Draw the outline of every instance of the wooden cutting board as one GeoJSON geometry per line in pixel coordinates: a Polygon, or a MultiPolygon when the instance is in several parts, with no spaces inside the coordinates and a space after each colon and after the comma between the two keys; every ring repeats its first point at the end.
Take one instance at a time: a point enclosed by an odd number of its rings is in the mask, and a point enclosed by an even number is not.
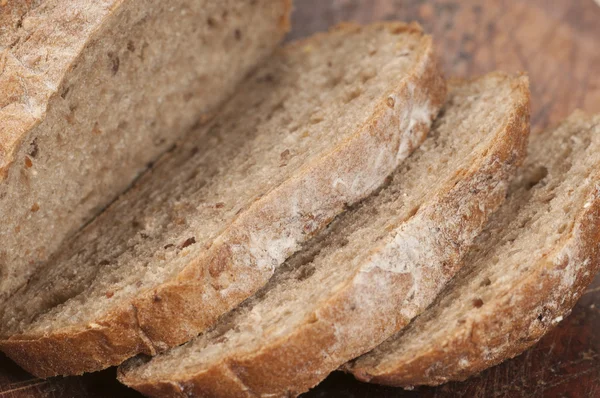
{"type": "MultiPolygon", "coordinates": [[[[303,37],[344,20],[365,22],[394,19],[420,21],[426,30],[434,34],[440,56],[447,75],[465,77],[500,69],[511,72],[526,71],[530,74],[532,95],[532,121],[534,130],[540,130],[561,120],[578,107],[592,113],[600,112],[600,6],[593,0],[468,0],[464,1],[384,0],[295,0],[294,27],[289,38],[303,37]]],[[[600,277],[598,277],[568,318],[538,344],[522,355],[462,383],[452,383],[436,388],[421,388],[413,391],[363,384],[344,374],[335,373],[305,397],[492,397],[530,396],[535,397],[600,397],[600,277]]],[[[116,382],[114,369],[79,377],[39,380],[21,370],[9,360],[0,355],[0,398],[47,397],[139,397],[139,395],[116,382]]]]}

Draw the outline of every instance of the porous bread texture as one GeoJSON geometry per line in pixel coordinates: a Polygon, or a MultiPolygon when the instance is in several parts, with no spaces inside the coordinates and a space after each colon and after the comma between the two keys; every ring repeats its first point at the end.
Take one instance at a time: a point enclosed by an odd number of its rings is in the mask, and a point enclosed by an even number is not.
{"type": "Polygon", "coordinates": [[[345,362],[373,348],[405,325],[434,299],[437,293],[460,266],[459,259],[481,230],[488,217],[503,201],[510,178],[524,156],[529,126],[529,95],[527,78],[493,74],[468,83],[454,85],[443,114],[435,123],[429,138],[397,171],[387,186],[335,220],[323,233],[290,259],[275,274],[267,286],[218,323],[214,328],[190,342],[151,359],[134,358],[120,367],[119,380],[149,396],[209,396],[213,397],[252,396],[294,396],[312,387],[345,362]]]}
{"type": "Polygon", "coordinates": [[[347,366],[361,380],[400,386],[427,384],[436,385],[452,380],[462,380],[490,366],[517,355],[535,343],[566,316],[597,272],[600,264],[600,116],[590,117],[577,111],[556,129],[532,136],[527,162],[511,188],[508,201],[492,219],[465,260],[465,268],[445,290],[433,306],[407,328],[372,351],[347,366]]]}
{"type": "Polygon", "coordinates": [[[445,99],[446,87],[435,60],[431,39],[416,25],[386,23],[367,26],[345,25],[281,49],[241,86],[238,93],[209,125],[192,132],[127,193],[73,239],[67,242],[58,256],[37,273],[0,310],[2,340],[0,348],[31,373],[43,377],[92,371],[119,363],[138,353],[154,354],[191,339],[263,286],[285,259],[347,207],[376,190],[406,156],[422,142],[445,99]]]}
{"type": "Polygon", "coordinates": [[[229,0],[174,1],[144,0],[47,0],[43,1],[10,1],[0,7],[0,220],[0,301],[4,300],[27,281],[29,277],[58,247],[65,239],[79,229],[132,183],[148,164],[173,145],[174,141],[231,94],[234,88],[260,60],[270,54],[288,29],[289,0],[258,0],[253,2],[229,0]]]}

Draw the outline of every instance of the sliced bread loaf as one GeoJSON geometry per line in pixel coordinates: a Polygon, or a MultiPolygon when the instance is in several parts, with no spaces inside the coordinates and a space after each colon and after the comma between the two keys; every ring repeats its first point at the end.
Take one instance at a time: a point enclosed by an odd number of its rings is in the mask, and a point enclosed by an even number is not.
{"type": "Polygon", "coordinates": [[[219,0],[77,0],[0,1],[0,221],[0,301],[5,299],[28,279],[31,273],[54,252],[63,240],[80,228],[119,194],[160,154],[165,152],[178,137],[230,95],[237,84],[262,58],[269,55],[288,29],[290,0],[223,1],[219,0]]]}
{"type": "Polygon", "coordinates": [[[429,138],[399,169],[385,188],[339,217],[317,238],[288,260],[261,291],[223,319],[211,330],[188,343],[150,360],[135,358],[121,366],[119,378],[122,382],[150,396],[294,396],[312,387],[345,362],[371,349],[404,326],[433,300],[437,293],[458,268],[460,257],[480,231],[489,216],[503,201],[509,179],[524,155],[528,132],[529,96],[527,78],[494,74],[471,82],[454,85],[443,116],[437,120],[429,138]]]}
{"type": "Polygon", "coordinates": [[[551,328],[566,316],[600,267],[600,116],[589,117],[577,112],[556,129],[532,137],[529,157],[524,168],[511,188],[508,201],[494,217],[465,260],[465,268],[440,296],[436,303],[406,329],[374,350],[348,365],[348,369],[362,380],[401,386],[443,383],[450,380],[462,380],[486,368],[518,354],[535,343],[551,328]]]}
{"type": "Polygon", "coordinates": [[[264,285],[283,261],[344,209],[376,190],[396,167],[422,142],[445,98],[445,84],[435,62],[432,41],[417,25],[391,23],[367,26],[346,25],[283,48],[243,84],[238,93],[209,125],[191,133],[131,190],[74,238],[65,244],[58,256],[32,277],[28,284],[11,297],[0,311],[1,337],[0,348],[26,369],[39,376],[81,373],[114,365],[138,353],[154,354],[191,339],[264,285]]]}

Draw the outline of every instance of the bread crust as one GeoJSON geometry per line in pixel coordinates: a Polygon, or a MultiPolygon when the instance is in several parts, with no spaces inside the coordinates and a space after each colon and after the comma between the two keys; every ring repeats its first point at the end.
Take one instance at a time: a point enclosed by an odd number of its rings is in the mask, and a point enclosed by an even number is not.
{"type": "MultiPolygon", "coordinates": [[[[423,36],[422,55],[416,67],[394,90],[396,107],[390,107],[383,97],[369,120],[357,129],[355,133],[315,164],[306,165],[293,177],[263,196],[238,216],[201,257],[193,259],[175,279],[149,291],[141,292],[133,302],[128,302],[109,312],[106,317],[83,328],[73,328],[47,332],[44,336],[21,334],[0,341],[0,348],[27,371],[39,377],[80,374],[116,365],[139,353],[152,355],[190,340],[215,322],[218,316],[231,309],[264,285],[272,273],[247,262],[250,247],[249,232],[258,228],[272,239],[285,235],[291,231],[302,230],[302,224],[274,223],[276,219],[284,219],[294,192],[308,185],[323,195],[322,207],[331,209],[332,217],[343,211],[345,204],[338,198],[330,184],[328,170],[339,170],[342,176],[356,174],[373,155],[375,149],[397,151],[400,141],[414,149],[422,142],[429,128],[429,123],[418,123],[411,132],[400,132],[403,136],[401,141],[397,132],[404,107],[413,103],[428,103],[427,116],[431,121],[445,101],[446,86],[435,55],[431,37],[423,36]],[[236,293],[229,295],[226,300],[218,296],[218,289],[205,281],[217,284],[218,274],[228,271],[240,283],[236,293]],[[232,245],[243,248],[245,253],[233,252],[232,245]]],[[[374,26],[399,32],[422,32],[418,24],[382,23],[374,26]]],[[[297,47],[321,40],[328,34],[324,33],[288,46],[280,51],[293,51],[297,47]]],[[[333,29],[347,31],[363,29],[357,24],[346,24],[333,29]]],[[[395,166],[381,175],[373,175],[372,180],[382,182],[395,166]]],[[[325,226],[327,220],[323,220],[321,227],[325,226]]]]}
{"type": "MultiPolygon", "coordinates": [[[[200,396],[223,397],[295,396],[313,387],[344,362],[371,349],[408,323],[413,314],[407,316],[399,310],[406,299],[413,283],[411,275],[389,271],[379,264],[395,260],[397,249],[393,240],[371,249],[369,264],[363,264],[335,295],[331,296],[301,327],[248,354],[234,353],[198,372],[174,376],[168,380],[138,378],[131,372],[142,360],[138,358],[119,367],[119,381],[149,396],[200,396]],[[377,303],[373,305],[351,305],[361,302],[361,296],[377,303]]],[[[514,80],[514,89],[519,99],[506,125],[502,127],[487,151],[466,170],[458,170],[440,191],[440,195],[429,199],[414,216],[401,224],[409,236],[427,236],[434,226],[441,226],[431,240],[432,246],[425,248],[437,253],[451,247],[437,265],[445,278],[436,283],[433,290],[439,290],[457,269],[461,255],[483,226],[488,217],[504,200],[506,181],[512,176],[524,157],[529,129],[529,94],[527,78],[522,77],[514,80]]],[[[433,293],[419,290],[416,294],[426,296],[433,293]]],[[[396,231],[402,231],[401,226],[395,226],[396,231]]]]}
{"type": "Polygon", "coordinates": [[[414,354],[409,360],[385,365],[385,369],[362,368],[359,361],[349,365],[348,369],[360,380],[375,383],[395,386],[438,385],[450,381],[462,381],[488,368],[518,355],[536,343],[569,314],[571,310],[600,269],[600,173],[596,172],[589,177],[595,183],[584,202],[584,206],[578,210],[572,230],[555,248],[543,258],[530,266],[534,271],[512,288],[509,295],[499,297],[492,302],[486,303],[490,309],[479,316],[476,322],[470,320],[465,324],[459,325],[441,340],[414,354]],[[563,271],[577,266],[573,284],[560,283],[563,271]]]}

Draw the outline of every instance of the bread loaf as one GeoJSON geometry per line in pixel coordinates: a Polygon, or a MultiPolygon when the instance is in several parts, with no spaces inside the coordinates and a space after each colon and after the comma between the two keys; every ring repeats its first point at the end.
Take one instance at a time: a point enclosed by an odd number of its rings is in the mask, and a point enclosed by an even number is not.
{"type": "Polygon", "coordinates": [[[171,147],[177,138],[229,96],[239,82],[258,62],[272,51],[289,27],[290,0],[225,1],[217,0],[177,0],[173,1],[145,0],[70,0],[24,1],[0,1],[0,221],[0,302],[11,295],[57,248],[63,240],[80,228],[119,194],[159,155],[171,147]]]}
{"type": "Polygon", "coordinates": [[[12,296],[0,310],[0,348],[31,373],[44,377],[60,374],[76,374],[115,365],[138,353],[154,354],[187,341],[214,323],[216,319],[262,287],[286,258],[342,211],[377,189],[387,177],[423,140],[444,101],[446,88],[435,60],[431,39],[416,25],[390,23],[367,26],[347,25],[284,47],[245,81],[236,95],[208,125],[193,131],[130,190],[87,227],[62,247],[57,256],[31,277],[29,283],[12,296]]]}

